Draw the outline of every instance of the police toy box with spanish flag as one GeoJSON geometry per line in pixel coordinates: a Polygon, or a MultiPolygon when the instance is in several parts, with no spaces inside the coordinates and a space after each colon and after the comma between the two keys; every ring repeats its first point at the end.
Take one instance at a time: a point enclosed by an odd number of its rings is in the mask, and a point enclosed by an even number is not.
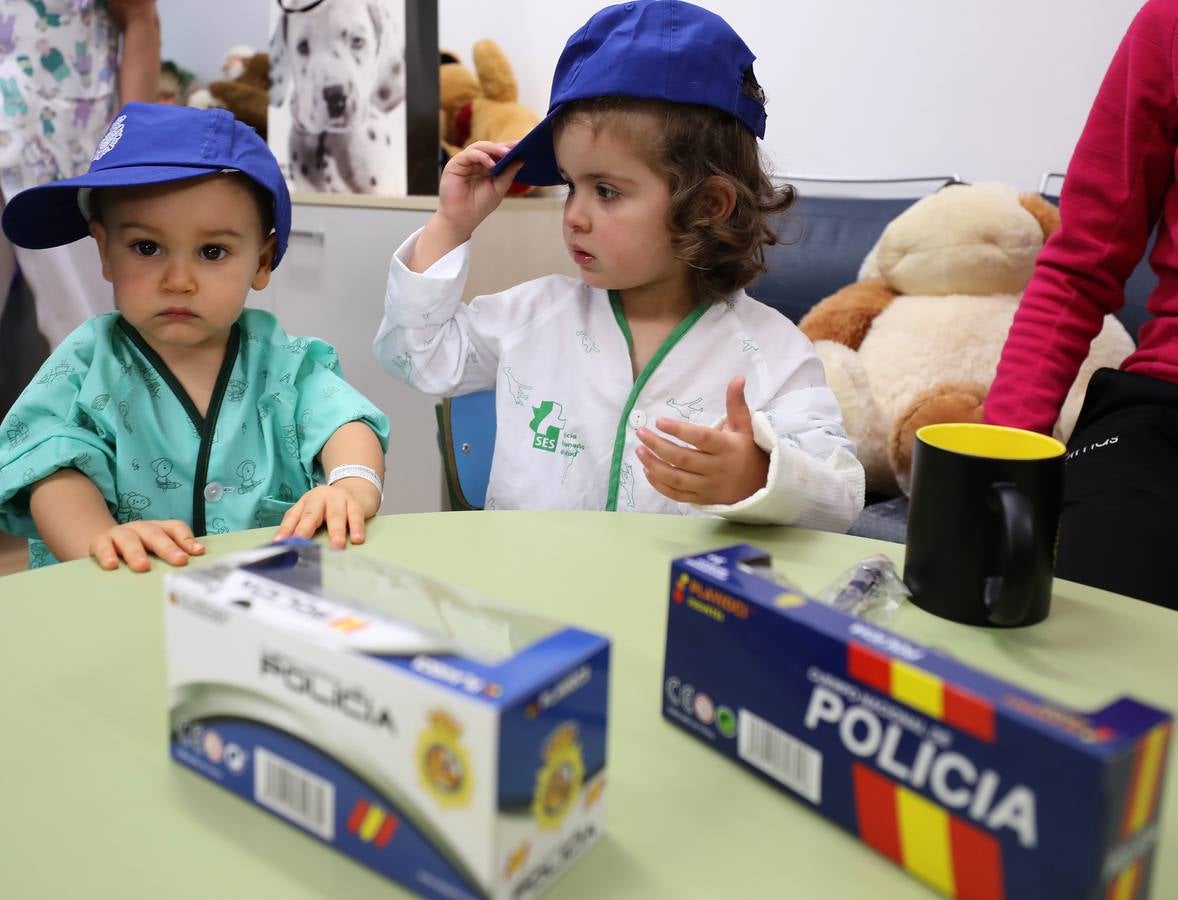
{"type": "Polygon", "coordinates": [[[810,806],[946,895],[987,900],[1002,898],[1144,898],[1148,893],[1172,718],[1168,714],[1125,697],[1090,714],[1067,709],[887,631],[795,593],[764,574],[769,558],[755,547],[740,545],[675,561],[672,567],[662,710],[666,718],[810,806]]]}
{"type": "Polygon", "coordinates": [[[604,638],[491,602],[479,594],[395,567],[357,552],[329,552],[310,542],[294,541],[169,573],[164,581],[171,748],[173,759],[423,896],[520,898],[538,895],[603,833],[609,642],[604,638]]]}

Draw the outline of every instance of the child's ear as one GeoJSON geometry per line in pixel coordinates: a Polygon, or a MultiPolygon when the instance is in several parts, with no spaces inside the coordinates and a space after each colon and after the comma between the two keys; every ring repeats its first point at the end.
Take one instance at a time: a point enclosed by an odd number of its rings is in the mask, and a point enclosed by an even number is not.
{"type": "Polygon", "coordinates": [[[727,222],[734,210],[736,203],[736,188],[728,178],[713,175],[709,177],[703,185],[701,201],[702,212],[708,219],[717,224],[727,222]]]}
{"type": "Polygon", "coordinates": [[[258,259],[258,267],[250,286],[256,290],[262,290],[269,284],[272,264],[277,250],[276,235],[271,234],[264,243],[258,259]]]}
{"type": "Polygon", "coordinates": [[[97,218],[90,219],[89,226],[90,235],[96,240],[104,279],[113,283],[108,254],[108,235],[104,226],[97,218]]]}

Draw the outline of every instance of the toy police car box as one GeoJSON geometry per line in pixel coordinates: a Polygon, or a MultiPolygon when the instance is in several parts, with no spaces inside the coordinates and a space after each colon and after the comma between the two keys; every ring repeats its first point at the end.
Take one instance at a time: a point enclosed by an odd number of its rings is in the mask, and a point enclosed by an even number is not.
{"type": "Polygon", "coordinates": [[[302,541],[228,557],[222,562],[171,572],[165,579],[165,618],[172,758],[421,895],[441,897],[529,897],[541,892],[603,833],[609,640],[493,603],[475,593],[353,553],[334,553],[302,541]]]}
{"type": "Polygon", "coordinates": [[[968,898],[1130,898],[1148,895],[1172,716],[1127,698],[1090,713],[1068,709],[787,589],[769,575],[767,555],[753,547],[741,545],[675,561],[672,567],[662,709],[667,719],[791,794],[946,895],[968,898]]]}

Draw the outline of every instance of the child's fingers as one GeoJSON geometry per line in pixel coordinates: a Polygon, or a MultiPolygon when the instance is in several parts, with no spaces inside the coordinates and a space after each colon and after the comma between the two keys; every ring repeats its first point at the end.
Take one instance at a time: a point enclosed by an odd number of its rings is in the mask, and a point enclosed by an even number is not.
{"type": "Polygon", "coordinates": [[[126,561],[128,567],[137,572],[145,572],[150,570],[150,563],[139,535],[134,530],[127,528],[119,528],[112,531],[110,535],[114,547],[119,557],[126,561]]]}
{"type": "Polygon", "coordinates": [[[301,499],[285,512],[279,527],[272,540],[282,540],[292,535],[298,522],[302,515],[304,504],[303,500],[301,499]]]}
{"type": "MultiPolygon", "coordinates": [[[[643,446],[639,450],[647,450],[654,456],[679,469],[700,474],[709,474],[715,467],[715,460],[707,454],[691,447],[686,447],[663,438],[648,428],[640,428],[636,433],[643,446]]],[[[640,458],[645,459],[640,452],[640,458]]]]}
{"type": "Polygon", "coordinates": [[[164,523],[143,524],[136,530],[142,546],[173,566],[181,566],[186,565],[189,556],[180,545],[176,542],[164,523]]]}
{"type": "Polygon", "coordinates": [[[307,539],[312,538],[324,520],[324,505],[319,499],[305,499],[303,506],[303,510],[296,522],[293,535],[307,539]]]}
{"type": "Polygon", "coordinates": [[[721,449],[723,445],[722,433],[715,428],[675,419],[665,418],[658,418],[655,423],[655,427],[660,431],[690,445],[703,453],[714,453],[721,449]]]}
{"type": "Polygon", "coordinates": [[[170,536],[177,546],[190,555],[198,555],[204,552],[204,545],[196,539],[187,523],[179,520],[168,520],[161,523],[161,528],[170,536]]]}
{"type": "Polygon", "coordinates": [[[510,143],[504,143],[488,141],[477,141],[467,147],[465,152],[478,153],[485,157],[497,160],[507,154],[515,146],[514,142],[510,143]]]}
{"type": "Polygon", "coordinates": [[[522,168],[524,164],[524,160],[520,159],[515,161],[494,178],[494,185],[497,192],[500,196],[504,196],[511,187],[515,180],[516,176],[522,168]]]}
{"type": "Polygon", "coordinates": [[[485,169],[493,168],[495,164],[495,159],[487,153],[480,150],[473,153],[472,154],[473,159],[479,163],[485,169]]]}
{"type": "Polygon", "coordinates": [[[358,503],[352,502],[348,502],[347,511],[351,541],[354,544],[359,544],[364,542],[365,538],[365,519],[362,511],[358,503]]]}
{"type": "Polygon", "coordinates": [[[119,557],[109,533],[103,533],[94,538],[91,543],[90,554],[104,570],[113,570],[119,567],[119,557]]]}
{"type": "Polygon", "coordinates": [[[735,376],[729,384],[726,395],[726,404],[727,420],[725,424],[726,430],[733,431],[749,435],[753,435],[752,414],[747,403],[744,392],[746,379],[742,376],[735,376]]]}
{"type": "Polygon", "coordinates": [[[329,540],[332,547],[343,548],[347,542],[348,520],[348,498],[345,492],[341,489],[340,493],[345,496],[333,496],[330,502],[326,505],[325,516],[329,540]]]}
{"type": "Polygon", "coordinates": [[[498,144],[487,141],[480,141],[471,145],[455,156],[447,168],[453,167],[452,171],[457,175],[468,176],[476,171],[493,168],[499,159],[510,151],[511,147],[506,144],[498,144]]]}
{"type": "Polygon", "coordinates": [[[660,479],[649,469],[644,468],[644,474],[648,481],[656,491],[672,500],[679,502],[698,502],[698,498],[696,494],[678,489],[660,479]]]}
{"type": "MultiPolygon", "coordinates": [[[[696,495],[706,483],[704,476],[673,466],[645,447],[639,447],[637,454],[647,473],[649,478],[667,486],[672,490],[685,495],[696,495]]],[[[673,499],[683,499],[677,496],[673,499]]]]}

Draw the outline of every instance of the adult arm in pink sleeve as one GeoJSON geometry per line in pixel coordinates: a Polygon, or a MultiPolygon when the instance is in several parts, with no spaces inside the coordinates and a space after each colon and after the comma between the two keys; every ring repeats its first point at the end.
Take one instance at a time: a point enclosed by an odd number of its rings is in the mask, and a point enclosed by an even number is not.
{"type": "Polygon", "coordinates": [[[985,407],[985,421],[1050,433],[1066,395],[1106,314],[1115,312],[1124,304],[1124,285],[1143,254],[1173,180],[1178,129],[1175,82],[1175,24],[1178,20],[1178,0],[1150,0],[1136,16],[1121,44],[1102,83],[1068,169],[1060,201],[1062,224],[1043,249],[1014,319],[985,407]]]}

